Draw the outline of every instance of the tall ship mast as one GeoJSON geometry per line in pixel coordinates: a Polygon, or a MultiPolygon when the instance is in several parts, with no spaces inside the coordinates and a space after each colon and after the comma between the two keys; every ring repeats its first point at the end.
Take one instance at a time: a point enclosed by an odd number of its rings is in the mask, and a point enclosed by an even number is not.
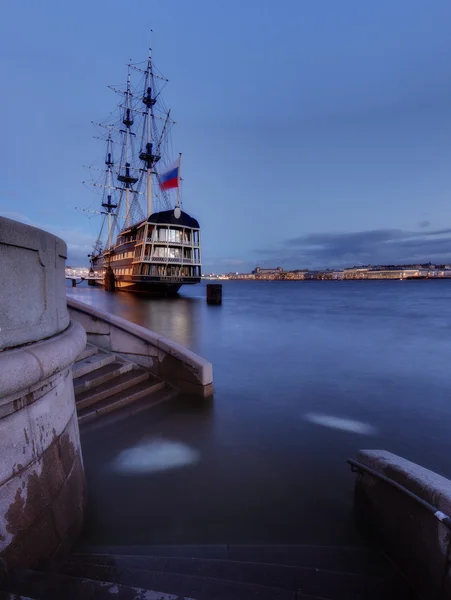
{"type": "Polygon", "coordinates": [[[102,179],[90,182],[94,187],[102,189],[102,225],[90,258],[92,270],[97,277],[97,283],[102,284],[112,277],[117,290],[162,295],[175,295],[182,285],[199,283],[201,279],[201,260],[200,229],[198,221],[182,210],[180,187],[181,153],[175,162],[170,135],[174,122],[163,101],[162,92],[168,81],[153,65],[151,49],[145,64],[129,64],[127,82],[124,88],[110,87],[121,98],[118,106],[108,119],[98,125],[106,133],[99,138],[106,142],[105,166],[102,170],[102,179]]]}

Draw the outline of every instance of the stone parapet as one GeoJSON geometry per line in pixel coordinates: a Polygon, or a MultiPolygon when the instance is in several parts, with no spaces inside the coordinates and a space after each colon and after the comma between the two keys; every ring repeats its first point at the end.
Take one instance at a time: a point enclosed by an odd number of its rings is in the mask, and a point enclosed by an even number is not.
{"type": "Polygon", "coordinates": [[[180,345],[148,329],[68,297],[67,301],[71,319],[80,323],[86,331],[89,341],[106,350],[120,355],[145,368],[158,377],[169,383],[179,390],[204,397],[210,397],[213,393],[213,376],[211,363],[180,345]]]}
{"type": "Polygon", "coordinates": [[[447,600],[451,597],[451,531],[442,520],[451,515],[451,481],[442,476],[403,458],[382,450],[361,450],[358,454],[357,461],[398,484],[434,508],[424,506],[415,498],[384,480],[364,471],[357,475],[355,494],[355,507],[359,523],[366,532],[372,536],[403,574],[422,599],[447,600]]]}

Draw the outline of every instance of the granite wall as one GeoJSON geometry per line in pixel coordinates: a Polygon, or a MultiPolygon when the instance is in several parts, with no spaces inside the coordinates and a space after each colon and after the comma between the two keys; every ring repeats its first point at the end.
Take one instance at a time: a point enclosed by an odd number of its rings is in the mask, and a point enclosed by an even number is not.
{"type": "Polygon", "coordinates": [[[85,346],[87,336],[79,323],[70,323],[66,302],[64,272],[67,245],[57,237],[32,227],[0,217],[0,555],[6,568],[35,566],[52,557],[59,549],[72,544],[82,524],[85,493],[83,465],[75,406],[71,366],[85,346]]]}

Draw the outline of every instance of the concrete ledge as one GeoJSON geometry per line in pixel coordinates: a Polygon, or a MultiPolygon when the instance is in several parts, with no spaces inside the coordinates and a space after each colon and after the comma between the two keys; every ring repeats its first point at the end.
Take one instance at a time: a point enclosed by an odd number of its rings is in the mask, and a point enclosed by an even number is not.
{"type": "MultiPolygon", "coordinates": [[[[451,531],[420,503],[395,487],[371,474],[363,473],[357,476],[355,492],[355,508],[360,526],[379,543],[384,551],[394,562],[420,596],[425,599],[443,600],[451,598],[451,531]]],[[[451,481],[440,475],[403,458],[382,450],[362,450],[358,453],[357,461],[401,485],[445,514],[451,515],[451,481]]]]}
{"type": "Polygon", "coordinates": [[[109,313],[104,312],[69,297],[67,303],[72,321],[78,321],[84,328],[88,336],[88,340],[104,349],[123,356],[145,368],[155,375],[168,382],[178,389],[204,397],[212,396],[213,390],[212,364],[182,346],[152,331],[109,313]]]}
{"type": "Polygon", "coordinates": [[[0,353],[0,407],[4,404],[11,402],[15,394],[22,396],[24,391],[39,383],[45,386],[45,381],[53,375],[72,365],[85,346],[86,342],[86,335],[84,329],[76,322],[71,324],[64,332],[46,340],[9,350],[5,350],[0,353]]]}

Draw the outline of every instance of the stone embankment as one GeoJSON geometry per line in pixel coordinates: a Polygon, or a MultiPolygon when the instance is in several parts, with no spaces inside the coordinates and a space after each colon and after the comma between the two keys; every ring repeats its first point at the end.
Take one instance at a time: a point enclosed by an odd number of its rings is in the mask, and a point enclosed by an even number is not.
{"type": "Polygon", "coordinates": [[[34,565],[49,557],[66,544],[71,545],[82,523],[85,489],[83,465],[75,406],[71,367],[86,344],[86,333],[79,323],[70,323],[66,300],[64,272],[67,246],[61,239],[38,229],[0,217],[0,278],[1,283],[0,332],[0,556],[7,567],[34,565]]]}

